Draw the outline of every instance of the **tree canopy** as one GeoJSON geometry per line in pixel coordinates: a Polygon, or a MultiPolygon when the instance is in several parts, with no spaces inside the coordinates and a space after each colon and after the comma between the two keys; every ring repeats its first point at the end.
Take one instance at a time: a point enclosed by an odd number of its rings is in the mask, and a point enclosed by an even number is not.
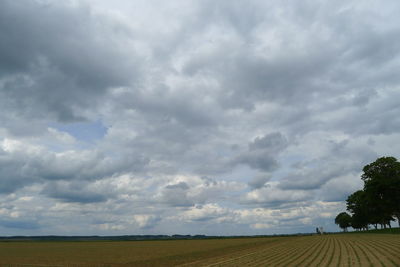
{"type": "Polygon", "coordinates": [[[363,169],[363,173],[361,177],[364,182],[364,190],[366,193],[370,202],[375,205],[375,209],[381,213],[380,217],[388,219],[393,216],[400,220],[400,161],[399,163],[395,157],[381,157],[374,162],[365,166],[363,169]]]}
{"type": "MultiPolygon", "coordinates": [[[[350,221],[351,226],[356,229],[367,229],[370,224],[374,225],[376,229],[378,224],[384,227],[388,226],[391,227],[390,222],[396,218],[399,222],[400,227],[400,164],[395,157],[382,157],[364,167],[361,177],[364,183],[364,188],[349,195],[346,201],[347,209],[352,215],[350,221]]],[[[335,223],[344,229],[339,223],[342,217],[348,213],[342,212],[335,219],[335,223]]]]}
{"type": "Polygon", "coordinates": [[[342,212],[338,214],[335,219],[335,224],[339,225],[339,227],[343,229],[343,231],[347,232],[347,228],[351,226],[352,218],[349,214],[345,212],[342,212]]]}

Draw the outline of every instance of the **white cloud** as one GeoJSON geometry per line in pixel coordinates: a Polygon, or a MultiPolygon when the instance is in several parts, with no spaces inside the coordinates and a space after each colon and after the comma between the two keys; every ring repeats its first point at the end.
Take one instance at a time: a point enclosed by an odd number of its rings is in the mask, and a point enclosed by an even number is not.
{"type": "Polygon", "coordinates": [[[217,204],[213,203],[209,203],[211,204],[200,205],[193,207],[182,213],[182,219],[186,221],[207,221],[220,218],[225,215],[229,214],[229,210],[221,207],[217,204]]]}
{"type": "Polygon", "coordinates": [[[140,227],[138,228],[149,228],[154,226],[160,219],[160,218],[155,215],[147,214],[136,214],[138,215],[134,215],[133,218],[134,222],[140,227]]]}
{"type": "Polygon", "coordinates": [[[243,201],[244,203],[248,203],[266,205],[278,205],[286,203],[295,202],[299,202],[313,199],[313,194],[309,192],[302,190],[285,190],[278,188],[278,183],[274,182],[266,183],[264,187],[252,190],[244,196],[243,201]]]}
{"type": "Polygon", "coordinates": [[[263,223],[254,223],[256,224],[252,224],[251,227],[251,228],[258,229],[266,229],[274,227],[274,225],[267,224],[263,223]]]}
{"type": "Polygon", "coordinates": [[[196,232],[241,234],[308,231],[314,231],[314,224],[334,229],[333,216],[343,209],[343,201],[347,194],[361,186],[359,175],[363,166],[383,155],[400,156],[398,114],[400,49],[399,5],[395,0],[383,3],[358,1],[335,2],[263,1],[134,1],[75,1],[64,3],[33,1],[25,4],[7,0],[0,3],[1,30],[5,41],[0,44],[0,195],[0,213],[8,218],[0,223],[0,229],[6,234],[30,233],[85,234],[84,228],[94,234],[121,233],[192,233],[196,232]],[[75,124],[102,125],[93,129],[98,135],[85,134],[85,127],[74,129],[75,124]]]}

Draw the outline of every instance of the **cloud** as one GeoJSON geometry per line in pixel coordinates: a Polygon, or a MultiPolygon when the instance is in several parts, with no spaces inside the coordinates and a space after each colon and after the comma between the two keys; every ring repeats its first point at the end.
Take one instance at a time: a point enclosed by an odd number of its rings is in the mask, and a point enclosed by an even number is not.
{"type": "Polygon", "coordinates": [[[271,179],[271,175],[267,173],[260,173],[262,174],[257,174],[253,179],[248,182],[248,185],[253,188],[261,188],[271,179]]]}
{"type": "Polygon", "coordinates": [[[268,134],[262,137],[256,137],[253,142],[249,143],[248,151],[239,156],[236,161],[239,163],[244,163],[249,165],[250,167],[264,171],[272,171],[278,167],[278,163],[276,160],[277,155],[284,150],[287,146],[287,141],[284,136],[280,133],[277,132],[268,134]]]}
{"type": "Polygon", "coordinates": [[[254,223],[256,224],[252,224],[251,227],[255,229],[267,229],[272,227],[274,226],[269,224],[263,223],[254,223]]]}
{"type": "MultiPolygon", "coordinates": [[[[354,177],[353,183],[357,180],[356,176],[361,172],[362,167],[375,158],[377,158],[377,154],[364,145],[356,142],[349,142],[349,140],[336,141],[330,140],[325,143],[327,151],[323,152],[323,156],[303,162],[303,163],[296,166],[295,170],[291,172],[280,180],[279,187],[283,189],[290,189],[313,190],[320,188],[330,181],[342,176],[350,176],[354,177]]],[[[322,148],[322,142],[320,142],[322,148]]]]}
{"type": "Polygon", "coordinates": [[[234,194],[241,191],[245,188],[245,185],[237,182],[219,181],[209,177],[197,177],[199,176],[185,177],[180,176],[176,177],[171,177],[171,182],[165,185],[160,184],[158,190],[160,191],[154,196],[155,201],[161,204],[176,207],[190,207],[196,204],[203,204],[212,201],[221,200],[229,198],[227,192],[234,194]]]}
{"type": "Polygon", "coordinates": [[[0,220],[0,226],[2,227],[15,229],[26,230],[35,230],[42,227],[35,221],[17,220],[0,220]]]}
{"type": "Polygon", "coordinates": [[[165,186],[163,190],[162,191],[159,202],[174,206],[190,206],[194,204],[193,202],[188,199],[187,194],[189,187],[185,182],[181,182],[179,183],[165,186]]]}
{"type": "MultiPolygon", "coordinates": [[[[282,232],[314,231],[313,223],[335,231],[332,217],[342,209],[346,195],[360,186],[359,174],[363,166],[380,156],[391,155],[398,157],[400,131],[398,118],[399,108],[399,3],[390,0],[384,4],[359,1],[326,2],[272,1],[164,1],[147,0],[106,2],[89,0],[59,2],[39,1],[19,2],[7,0],[0,3],[0,178],[1,214],[7,217],[4,224],[25,221],[47,226],[23,231],[36,234],[110,234],[153,233],[258,234],[282,232]],[[22,199],[29,199],[33,212],[22,199]]],[[[4,234],[17,234],[20,228],[4,227],[4,234]]]]}
{"type": "Polygon", "coordinates": [[[141,228],[151,228],[153,227],[159,222],[161,218],[157,216],[153,215],[145,214],[136,214],[138,215],[134,215],[133,218],[136,224],[141,228]]]}
{"type": "Polygon", "coordinates": [[[105,192],[102,194],[98,192],[94,191],[90,188],[81,183],[72,183],[60,182],[54,183],[48,183],[43,190],[42,193],[49,197],[55,198],[65,202],[91,203],[103,202],[107,200],[107,193],[105,192]]]}
{"type": "Polygon", "coordinates": [[[17,108],[11,111],[24,118],[49,117],[58,121],[80,121],[87,118],[83,113],[89,107],[96,106],[110,87],[130,84],[134,79],[135,75],[136,63],[124,55],[128,50],[132,57],[134,53],[125,42],[128,38],[129,34],[124,26],[92,14],[89,7],[83,4],[74,5],[70,3],[50,3],[46,4],[35,1],[24,3],[19,3],[12,1],[3,1],[0,9],[2,21],[1,31],[3,36],[0,49],[0,66],[2,82],[0,89],[1,98],[6,101],[5,107],[11,105],[17,108]]]}
{"type": "Polygon", "coordinates": [[[258,204],[266,206],[277,206],[288,203],[299,202],[310,200],[313,198],[313,194],[304,190],[291,190],[283,189],[279,188],[277,182],[268,182],[264,187],[255,189],[246,194],[243,199],[243,203],[250,204],[258,204]]]}
{"type": "Polygon", "coordinates": [[[202,205],[193,207],[183,213],[183,217],[182,219],[189,221],[207,221],[215,219],[221,218],[221,216],[226,215],[230,212],[226,209],[221,207],[217,204],[209,203],[211,204],[202,205]]]}

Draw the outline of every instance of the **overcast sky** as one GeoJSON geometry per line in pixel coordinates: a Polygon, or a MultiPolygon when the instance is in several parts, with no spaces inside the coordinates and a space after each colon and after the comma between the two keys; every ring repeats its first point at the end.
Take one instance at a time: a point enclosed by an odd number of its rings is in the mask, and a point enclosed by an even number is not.
{"type": "Polygon", "coordinates": [[[330,231],[340,230],[332,222],[338,213],[345,210],[345,197],[362,187],[360,175],[363,166],[381,156],[400,156],[400,3],[396,1],[351,1],[243,0],[99,1],[1,0],[0,5],[0,235],[68,235],[187,234],[230,235],[311,232],[319,225],[330,231]]]}

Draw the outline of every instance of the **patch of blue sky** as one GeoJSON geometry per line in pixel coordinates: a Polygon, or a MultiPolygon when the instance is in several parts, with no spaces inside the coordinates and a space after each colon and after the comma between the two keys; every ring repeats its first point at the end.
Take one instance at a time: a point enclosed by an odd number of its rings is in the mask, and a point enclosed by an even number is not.
{"type": "Polygon", "coordinates": [[[100,120],[92,122],[79,122],[63,124],[54,124],[50,126],[60,131],[65,132],[69,134],[74,137],[77,141],[92,144],[101,139],[106,135],[107,131],[107,127],[104,126],[100,120]]]}

